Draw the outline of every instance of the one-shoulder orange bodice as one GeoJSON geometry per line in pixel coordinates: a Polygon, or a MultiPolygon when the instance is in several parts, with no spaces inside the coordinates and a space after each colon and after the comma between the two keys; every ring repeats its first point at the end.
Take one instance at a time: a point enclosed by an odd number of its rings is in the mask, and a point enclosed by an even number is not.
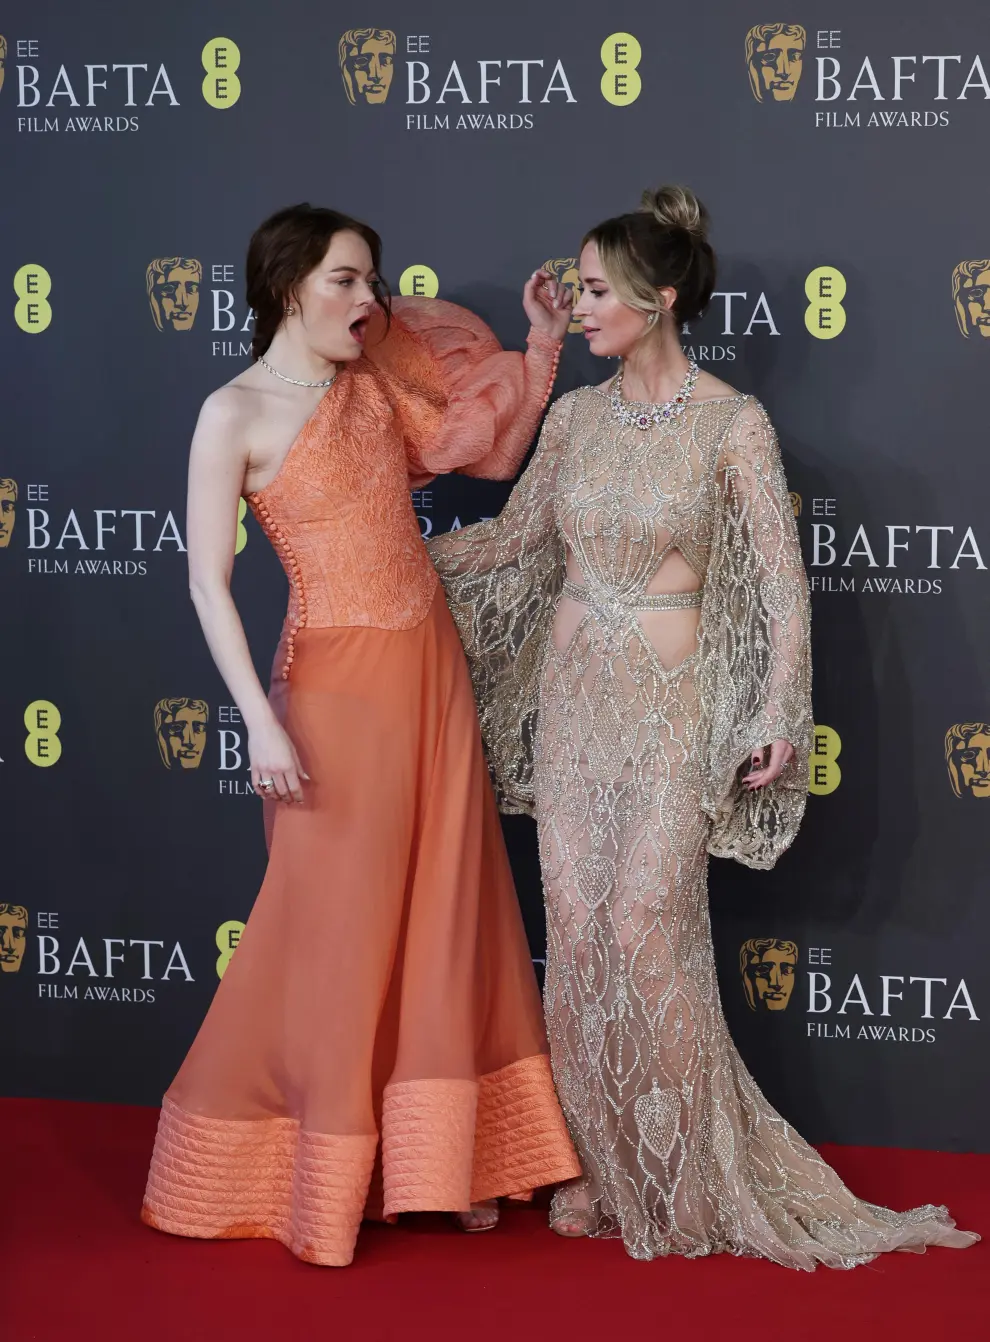
{"type": "Polygon", "coordinates": [[[282,561],[291,586],[287,620],[292,634],[300,628],[344,625],[404,629],[413,627],[425,617],[436,586],[436,575],[422,541],[409,490],[408,469],[403,442],[378,372],[364,361],[340,374],[295,442],[278,476],[263,490],[249,496],[249,502],[282,561]]]}
{"type": "Polygon", "coordinates": [[[511,478],[519,467],[551,390],[560,345],[532,331],[526,356],[503,352],[487,326],[471,314],[449,303],[424,300],[398,301],[390,331],[370,330],[368,354],[342,370],[299,435],[274,480],[247,500],[281,559],[290,587],[281,676],[288,679],[299,629],[356,625],[398,630],[414,628],[426,617],[439,581],[422,540],[409,492],[442,471],[458,470],[491,478],[511,478]]]}

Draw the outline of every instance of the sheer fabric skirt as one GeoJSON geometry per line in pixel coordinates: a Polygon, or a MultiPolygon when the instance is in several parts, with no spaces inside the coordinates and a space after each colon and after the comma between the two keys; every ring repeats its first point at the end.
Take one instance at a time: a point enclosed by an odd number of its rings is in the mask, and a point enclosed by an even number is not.
{"type": "Polygon", "coordinates": [[[597,1235],[621,1235],[629,1255],[643,1260],[670,1253],[695,1256],[718,1252],[760,1256],[794,1268],[853,1267],[888,1249],[922,1250],[928,1243],[962,1247],[979,1237],[957,1231],[945,1208],[929,1206],[900,1214],[859,1200],[766,1101],[731,1041],[720,1004],[708,911],[706,847],[710,823],[702,812],[694,740],[698,720],[697,653],[668,671],[638,625],[609,626],[588,612],[563,652],[551,645],[542,685],[536,764],[537,813],[548,925],[545,1007],[556,1086],[585,1172],[581,1181],[557,1191],[552,1216],[583,1219],[597,1235]]]}
{"type": "Polygon", "coordinates": [[[553,1090],[537,987],[483,756],[466,663],[442,593],[415,629],[337,628],[306,630],[298,635],[283,717],[310,778],[301,807],[272,805],[274,821],[267,874],[242,938],[192,1048],[165,1098],[142,1217],[157,1229],[202,1238],[276,1238],[309,1262],[343,1265],[351,1260],[362,1215],[389,1217],[411,1210],[458,1210],[492,1195],[527,1196],[535,1187],[571,1178],[580,1171],[553,1090]]]}

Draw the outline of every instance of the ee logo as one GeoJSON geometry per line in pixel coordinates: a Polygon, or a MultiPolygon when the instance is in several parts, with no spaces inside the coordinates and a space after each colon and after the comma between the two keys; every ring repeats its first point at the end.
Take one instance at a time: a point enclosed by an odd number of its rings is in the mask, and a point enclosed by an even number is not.
{"type": "Polygon", "coordinates": [[[407,268],[400,277],[399,284],[400,295],[407,296],[422,296],[433,298],[437,296],[439,289],[439,283],[438,276],[430,267],[422,265],[415,265],[407,268]]]}
{"type": "Polygon", "coordinates": [[[235,556],[240,554],[246,546],[248,537],[244,522],[247,510],[247,503],[246,499],[242,497],[239,501],[238,506],[235,551],[235,556]]]}
{"type": "Polygon", "coordinates": [[[238,101],[241,93],[241,84],[236,72],[240,65],[241,57],[239,49],[233,41],[222,37],[210,40],[203,49],[201,61],[206,74],[202,87],[204,99],[214,109],[225,109],[231,107],[238,101]]]}
{"type": "Polygon", "coordinates": [[[230,920],[220,925],[216,933],[215,941],[217,947],[221,952],[216,963],[217,978],[222,978],[236,949],[245,927],[243,922],[236,920],[230,920]]]}
{"type": "Polygon", "coordinates": [[[809,791],[816,795],[827,795],[835,791],[841,783],[842,773],[837,761],[842,748],[841,738],[835,730],[830,727],[815,725],[813,732],[813,737],[809,760],[809,791]]]}
{"type": "Polygon", "coordinates": [[[25,264],[16,273],[12,284],[18,300],[15,306],[15,320],[20,329],[27,333],[40,333],[47,329],[52,319],[52,310],[48,300],[52,285],[51,277],[43,265],[25,264]]]}
{"type": "Polygon", "coordinates": [[[838,336],[846,325],[846,312],[841,304],[847,289],[845,276],[834,266],[821,266],[810,272],[805,283],[805,292],[809,302],[805,315],[805,324],[811,335],[818,339],[827,340],[838,336]]]}
{"type": "Polygon", "coordinates": [[[642,83],[638,70],[642,55],[642,49],[637,39],[629,33],[618,32],[606,38],[601,48],[601,59],[605,69],[601,81],[602,96],[611,104],[617,106],[627,106],[636,100],[641,93],[642,83]]]}
{"type": "Polygon", "coordinates": [[[28,733],[24,747],[28,760],[37,767],[49,767],[58,761],[62,752],[62,744],[57,734],[61,724],[61,714],[54,704],[44,699],[30,703],[24,713],[24,723],[28,733]]]}

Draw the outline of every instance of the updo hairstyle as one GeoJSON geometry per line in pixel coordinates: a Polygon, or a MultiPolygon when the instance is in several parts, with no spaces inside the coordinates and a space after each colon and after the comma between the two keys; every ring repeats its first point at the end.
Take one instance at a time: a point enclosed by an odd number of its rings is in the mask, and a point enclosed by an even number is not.
{"type": "Polygon", "coordinates": [[[670,287],[677,291],[671,314],[679,324],[695,322],[706,311],[716,280],[716,257],[707,237],[709,218],[707,210],[688,187],[667,185],[653,191],[644,191],[639,210],[604,221],[585,236],[582,246],[592,242],[597,248],[606,281],[626,305],[647,313],[663,311],[664,305],[657,290],[670,287]]]}

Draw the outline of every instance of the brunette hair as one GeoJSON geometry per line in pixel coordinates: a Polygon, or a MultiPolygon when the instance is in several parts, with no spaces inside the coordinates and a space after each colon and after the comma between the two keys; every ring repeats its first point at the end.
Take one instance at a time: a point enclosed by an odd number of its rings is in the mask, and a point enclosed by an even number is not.
{"type": "MultiPolygon", "coordinates": [[[[246,299],[255,316],[255,327],[251,351],[255,361],[266,352],[284,318],[286,306],[292,301],[298,303],[297,286],[321,262],[334,235],[342,231],[351,231],[363,238],[370,250],[374,267],[379,270],[383,245],[379,236],[371,227],[340,212],[303,203],[280,210],[259,226],[250,239],[246,264],[246,299]]],[[[375,299],[387,318],[390,314],[388,291],[383,281],[375,299]]]]}
{"type": "Polygon", "coordinates": [[[710,216],[689,187],[665,186],[643,193],[640,209],[605,221],[586,234],[581,247],[592,242],[597,248],[607,281],[624,303],[640,311],[657,312],[664,308],[657,291],[663,287],[675,288],[677,296],[671,313],[678,322],[692,322],[704,314],[714,289],[716,274],[716,257],[706,235],[710,216]]]}

